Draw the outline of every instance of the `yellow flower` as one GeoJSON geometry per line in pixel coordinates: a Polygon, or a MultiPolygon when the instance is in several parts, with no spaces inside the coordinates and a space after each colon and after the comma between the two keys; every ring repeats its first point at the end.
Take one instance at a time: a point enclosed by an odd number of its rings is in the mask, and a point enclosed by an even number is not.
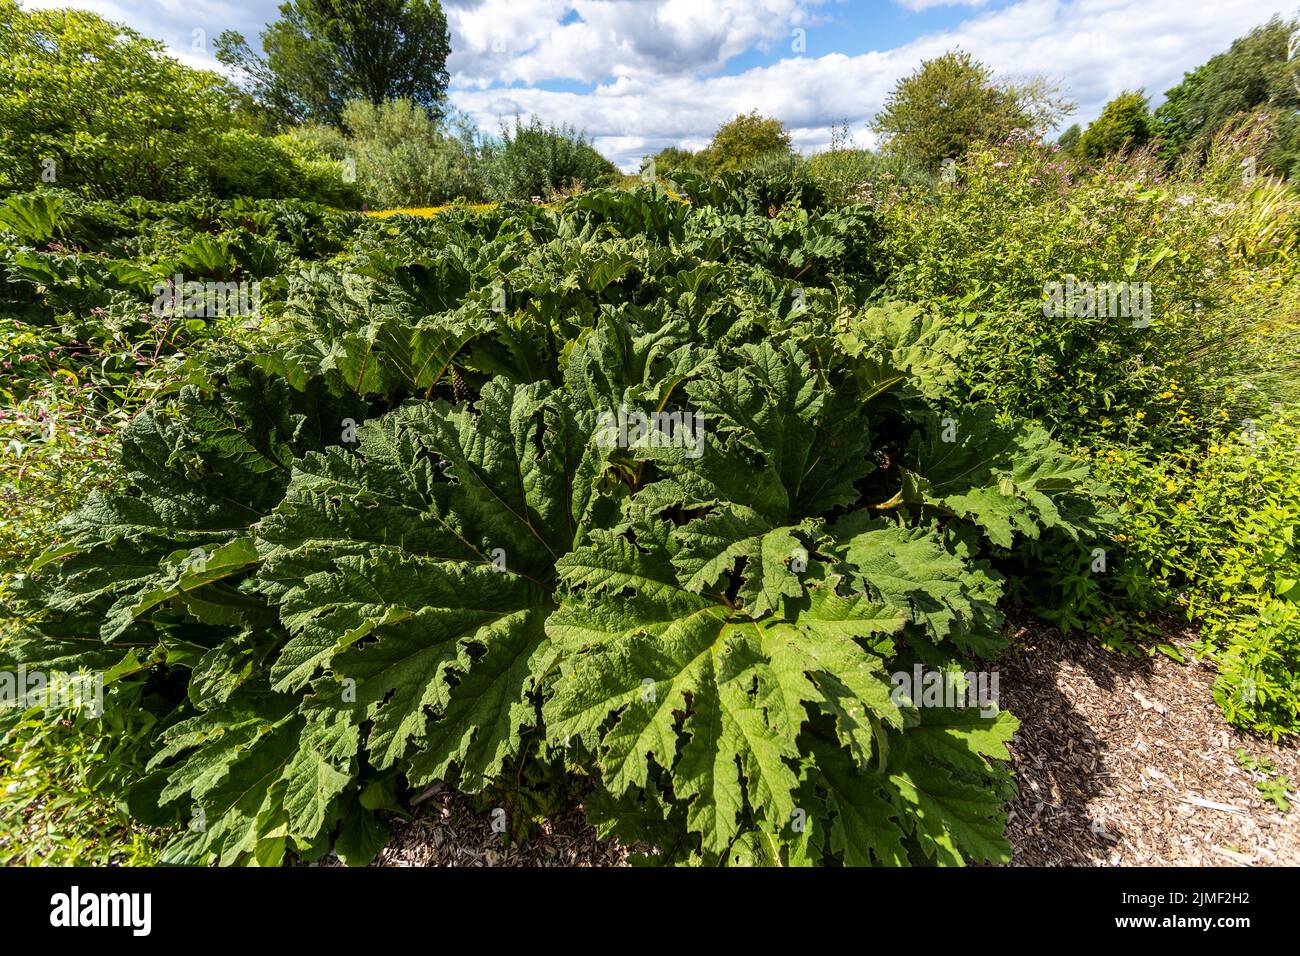
{"type": "Polygon", "coordinates": [[[1141,419],[1145,417],[1145,411],[1139,411],[1135,414],[1137,419],[1141,419]]]}

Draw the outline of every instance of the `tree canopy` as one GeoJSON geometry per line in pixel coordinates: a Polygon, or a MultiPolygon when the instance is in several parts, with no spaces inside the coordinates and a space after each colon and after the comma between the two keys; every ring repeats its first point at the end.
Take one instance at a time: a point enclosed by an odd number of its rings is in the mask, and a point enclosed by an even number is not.
{"type": "Polygon", "coordinates": [[[279,122],[318,121],[340,126],[347,101],[360,98],[377,105],[392,99],[408,99],[434,116],[441,114],[449,77],[445,66],[450,49],[446,20],[438,0],[291,0],[281,5],[279,18],[260,34],[265,58],[254,53],[241,33],[226,30],[217,41],[218,60],[243,72],[257,107],[279,122]]]}
{"type": "Polygon", "coordinates": [[[1171,159],[1186,153],[1203,155],[1216,132],[1235,116],[1263,108],[1274,115],[1275,137],[1266,159],[1277,171],[1285,171],[1300,160],[1300,125],[1295,118],[1300,107],[1300,57],[1289,58],[1289,40],[1300,25],[1300,21],[1285,22],[1276,17],[1237,40],[1226,50],[1184,76],[1183,81],[1166,92],[1166,100],[1154,113],[1154,130],[1162,140],[1162,154],[1171,159]]]}
{"type": "Polygon", "coordinates": [[[1078,140],[1078,152],[1088,159],[1097,159],[1110,154],[1139,147],[1151,140],[1150,117],[1147,98],[1140,92],[1125,91],[1107,103],[1100,115],[1088,127],[1078,140]]]}
{"type": "Polygon", "coordinates": [[[957,158],[975,143],[1002,138],[1015,129],[1043,129],[1051,126],[1074,109],[1053,84],[1039,78],[1015,84],[997,81],[990,67],[960,49],[923,62],[915,72],[899,80],[888,96],[883,109],[877,115],[872,128],[884,138],[889,149],[933,169],[946,158],[957,158]]]}
{"type": "Polygon", "coordinates": [[[710,171],[717,172],[738,169],[764,155],[779,152],[790,153],[792,140],[779,120],[761,116],[755,109],[747,113],[740,114],[720,126],[708,146],[701,152],[700,159],[704,167],[710,171]]]}

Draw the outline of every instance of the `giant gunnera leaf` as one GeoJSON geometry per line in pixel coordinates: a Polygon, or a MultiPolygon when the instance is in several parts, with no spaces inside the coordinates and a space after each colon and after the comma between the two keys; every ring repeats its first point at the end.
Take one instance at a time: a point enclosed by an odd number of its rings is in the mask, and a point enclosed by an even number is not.
{"type": "MultiPolygon", "coordinates": [[[[962,392],[962,333],[940,314],[897,303],[862,309],[876,281],[868,211],[802,209],[798,201],[696,183],[689,203],[658,188],[590,192],[556,207],[526,205],[369,221],[318,245],[301,210],[270,228],[295,235],[295,249],[330,248],[330,264],[297,261],[269,280],[267,322],[190,355],[183,384],[141,410],[119,434],[120,487],[94,494],[59,527],[47,553],[6,592],[23,626],[0,646],[0,664],[104,674],[109,727],[147,726],[147,737],[125,745],[126,802],[140,821],[175,829],[169,862],[272,865],[334,853],[350,864],[371,860],[387,839],[385,815],[437,780],[518,810],[581,798],[600,833],[638,844],[642,861],[715,865],[942,865],[1005,861],[1006,746],[1016,722],[995,705],[899,693],[899,676],[984,672],[1002,648],[1001,601],[1009,549],[1077,544],[1092,531],[1097,490],[1085,467],[1036,425],[996,417],[962,392]]],[[[267,271],[291,256],[262,252],[267,271]]]]}

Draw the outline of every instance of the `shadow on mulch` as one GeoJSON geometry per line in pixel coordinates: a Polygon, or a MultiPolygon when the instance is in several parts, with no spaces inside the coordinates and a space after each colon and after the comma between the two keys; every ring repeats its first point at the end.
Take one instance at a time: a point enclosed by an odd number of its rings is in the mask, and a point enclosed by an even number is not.
{"type": "Polygon", "coordinates": [[[1136,680],[1147,682],[1153,666],[1151,660],[1108,653],[1086,638],[1054,641],[1048,649],[1033,630],[1020,626],[1012,638],[1011,648],[998,664],[1002,707],[1018,717],[1021,725],[1012,747],[1020,790],[1009,808],[1009,835],[1013,843],[1013,865],[1092,865],[1105,857],[1124,834],[1115,827],[1108,829],[1090,816],[1088,804],[1105,790],[1108,743],[1096,734],[1088,718],[1061,689],[1056,679],[1063,661],[1068,661],[1105,693],[1115,693],[1118,684],[1136,680]]]}
{"type": "Polygon", "coordinates": [[[1295,746],[1274,744],[1230,729],[1212,698],[1213,669],[1197,661],[1181,664],[1162,656],[1136,658],[1107,651],[1094,639],[1081,635],[1065,636],[1043,624],[1024,622],[1014,630],[1010,648],[997,665],[1002,706],[1022,722],[1011,747],[1020,792],[1009,808],[1008,838],[1013,846],[1012,865],[1197,865],[1201,866],[1293,864],[1300,860],[1300,842],[1293,810],[1289,819],[1261,800],[1255,788],[1256,777],[1239,767],[1235,754],[1239,746],[1257,757],[1266,757],[1294,781],[1300,780],[1300,760],[1295,746]]]}

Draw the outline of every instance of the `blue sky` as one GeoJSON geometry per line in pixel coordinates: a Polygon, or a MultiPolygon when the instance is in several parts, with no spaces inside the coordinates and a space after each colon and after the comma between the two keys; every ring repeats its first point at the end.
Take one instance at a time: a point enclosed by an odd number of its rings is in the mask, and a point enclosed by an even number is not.
{"type": "MultiPolygon", "coordinates": [[[[874,143],[867,125],[894,83],[926,59],[961,46],[1011,80],[1043,74],[1058,83],[1079,106],[1074,119],[1087,123],[1108,99],[1126,89],[1144,89],[1155,101],[1184,74],[1272,15],[1295,16],[1295,0],[790,0],[443,0],[451,34],[451,101],[488,132],[516,112],[577,126],[624,169],[635,169],[641,156],[667,145],[702,147],[722,121],[751,108],[781,118],[804,153],[826,147],[832,123],[846,119],[859,146],[874,143]]],[[[223,29],[240,30],[253,42],[279,6],[274,0],[23,0],[24,6],[78,6],[122,22],[163,42],[182,62],[216,68],[211,43],[223,29]]]]}

